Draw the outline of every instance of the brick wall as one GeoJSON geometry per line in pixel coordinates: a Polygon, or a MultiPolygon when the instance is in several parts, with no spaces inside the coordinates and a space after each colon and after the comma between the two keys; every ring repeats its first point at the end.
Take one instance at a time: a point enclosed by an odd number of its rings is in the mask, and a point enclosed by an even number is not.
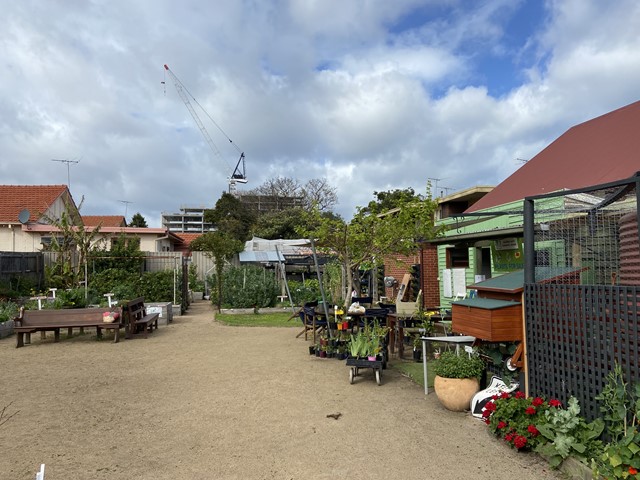
{"type": "MultiPolygon", "coordinates": [[[[411,265],[420,264],[421,276],[421,287],[423,294],[423,306],[436,306],[440,304],[440,300],[438,274],[438,267],[437,246],[426,245],[415,255],[411,255],[407,256],[398,254],[386,256],[384,262],[384,276],[392,276],[400,283],[404,275],[410,272],[411,265]]],[[[394,302],[398,291],[398,286],[391,288],[385,288],[384,295],[394,302]]]]}

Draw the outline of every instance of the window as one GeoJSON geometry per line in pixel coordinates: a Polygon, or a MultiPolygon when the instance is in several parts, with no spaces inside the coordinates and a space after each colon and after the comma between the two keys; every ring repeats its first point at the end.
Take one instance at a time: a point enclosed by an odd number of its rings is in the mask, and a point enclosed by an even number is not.
{"type": "Polygon", "coordinates": [[[447,256],[446,260],[447,264],[447,268],[469,268],[469,249],[466,247],[454,247],[452,248],[447,248],[447,256]]]}

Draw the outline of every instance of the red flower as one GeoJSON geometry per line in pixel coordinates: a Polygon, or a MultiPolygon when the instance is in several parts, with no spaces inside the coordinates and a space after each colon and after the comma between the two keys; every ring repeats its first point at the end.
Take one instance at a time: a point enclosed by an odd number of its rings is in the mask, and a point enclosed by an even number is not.
{"type": "Polygon", "coordinates": [[[531,406],[525,410],[525,414],[530,415],[534,415],[536,414],[536,410],[535,407],[531,406]]]}
{"type": "Polygon", "coordinates": [[[510,394],[507,392],[503,392],[501,393],[499,398],[506,399],[510,398],[510,394]]]}
{"type": "Polygon", "coordinates": [[[491,422],[489,418],[485,418],[484,420],[485,424],[490,425],[490,421],[491,422]]]}
{"type": "Polygon", "coordinates": [[[514,434],[512,433],[507,433],[504,438],[506,442],[511,442],[514,436],[514,434]]]}
{"type": "Polygon", "coordinates": [[[529,425],[527,429],[530,434],[534,437],[535,437],[539,435],[539,432],[535,425],[531,424],[532,425],[529,425]]]}
{"type": "Polygon", "coordinates": [[[516,398],[518,399],[522,399],[526,398],[526,395],[521,391],[517,391],[515,395],[516,398]]]}
{"type": "Polygon", "coordinates": [[[631,466],[630,465],[628,472],[630,473],[628,474],[634,475],[638,473],[638,470],[635,468],[631,466]]]}
{"type": "Polygon", "coordinates": [[[502,429],[507,427],[509,425],[506,422],[502,421],[500,421],[497,426],[497,429],[502,429]]]}
{"type": "Polygon", "coordinates": [[[525,447],[527,443],[527,438],[521,435],[517,435],[514,440],[514,445],[517,449],[521,449],[525,447]]]}
{"type": "Polygon", "coordinates": [[[544,404],[544,400],[543,399],[539,397],[535,397],[532,402],[533,406],[540,406],[544,404]]]}
{"type": "Polygon", "coordinates": [[[486,409],[482,411],[482,417],[485,418],[486,418],[490,417],[492,412],[489,410],[486,409]]]}
{"type": "Polygon", "coordinates": [[[551,399],[549,402],[549,405],[553,407],[558,407],[558,408],[562,406],[562,404],[559,400],[555,399],[551,399]]]}
{"type": "Polygon", "coordinates": [[[496,404],[493,402],[488,402],[484,407],[486,411],[492,412],[496,410],[496,404]]]}

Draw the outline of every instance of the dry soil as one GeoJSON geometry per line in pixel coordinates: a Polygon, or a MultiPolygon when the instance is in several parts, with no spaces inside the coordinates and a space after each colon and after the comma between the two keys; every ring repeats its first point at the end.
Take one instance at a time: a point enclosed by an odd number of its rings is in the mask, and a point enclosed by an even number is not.
{"type": "Polygon", "coordinates": [[[114,344],[109,336],[98,342],[93,332],[54,343],[51,332],[43,342],[36,333],[32,344],[16,350],[14,336],[0,340],[1,391],[0,408],[9,404],[4,415],[16,414],[0,427],[0,480],[33,479],[42,462],[46,465],[46,480],[89,479],[172,479],[443,479],[539,480],[563,478],[536,455],[517,453],[489,435],[486,426],[469,414],[445,411],[433,393],[425,397],[423,389],[393,369],[384,370],[382,386],[377,386],[369,369],[350,386],[345,362],[309,356],[306,341],[295,338],[298,328],[264,328],[226,327],[214,321],[211,306],[202,301],[192,305],[187,315],[176,317],[171,325],[162,326],[147,339],[133,339],[114,344]]]}

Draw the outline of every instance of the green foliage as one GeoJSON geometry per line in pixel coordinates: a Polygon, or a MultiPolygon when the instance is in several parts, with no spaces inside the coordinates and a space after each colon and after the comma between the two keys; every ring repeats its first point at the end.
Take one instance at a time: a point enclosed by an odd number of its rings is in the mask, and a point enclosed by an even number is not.
{"type": "Polygon", "coordinates": [[[17,274],[12,276],[6,281],[0,281],[0,298],[5,298],[16,299],[20,297],[29,296],[32,290],[36,290],[37,286],[37,283],[31,276],[17,274]]]}
{"type": "Polygon", "coordinates": [[[297,231],[308,227],[303,223],[305,218],[302,214],[302,209],[296,207],[278,211],[265,212],[258,217],[252,229],[254,235],[261,238],[270,239],[298,239],[297,231]]]}
{"type": "Polygon", "coordinates": [[[56,292],[56,297],[51,306],[53,309],[72,308],[87,308],[87,301],[85,298],[85,292],[84,288],[75,288],[73,289],[58,289],[56,292]]]}
{"type": "Polygon", "coordinates": [[[383,347],[384,339],[388,332],[388,328],[380,326],[376,321],[372,327],[368,325],[358,331],[356,335],[351,334],[348,346],[351,356],[361,358],[380,355],[383,347]]]}
{"type": "Polygon", "coordinates": [[[144,262],[143,254],[140,250],[140,242],[139,238],[128,238],[123,235],[113,239],[110,251],[98,248],[92,250],[89,255],[89,269],[93,272],[99,272],[110,269],[115,269],[135,273],[141,273],[144,262]]]}
{"type": "Polygon", "coordinates": [[[302,305],[306,303],[318,300],[321,300],[321,295],[318,279],[306,279],[302,282],[294,281],[288,281],[289,289],[296,305],[302,305]]]}
{"type": "Polygon", "coordinates": [[[130,222],[128,226],[131,227],[147,228],[147,224],[145,218],[138,212],[133,215],[130,222]]]}
{"type": "MultiPolygon", "coordinates": [[[[260,267],[249,266],[239,268],[235,267],[229,268],[224,271],[222,282],[223,286],[223,292],[222,299],[218,298],[219,292],[216,290],[212,290],[212,303],[219,304],[226,308],[260,308],[274,306],[279,291],[274,272],[260,267]]],[[[218,285],[218,281],[214,278],[214,283],[218,285]]]]}
{"type": "Polygon", "coordinates": [[[536,425],[541,435],[541,443],[536,447],[536,451],[542,454],[546,457],[553,468],[558,467],[567,457],[572,456],[585,463],[602,449],[602,442],[598,439],[604,430],[604,422],[598,418],[594,422],[588,423],[580,416],[580,408],[578,400],[574,397],[570,397],[566,409],[558,408],[549,409],[544,412],[544,420],[536,425]]]}
{"type": "Polygon", "coordinates": [[[195,291],[200,292],[204,292],[204,282],[198,279],[197,272],[197,266],[194,264],[190,264],[188,268],[188,272],[189,284],[191,290],[195,292],[195,291]]]}
{"type": "Polygon", "coordinates": [[[617,364],[607,377],[608,381],[600,395],[595,398],[601,402],[600,409],[606,424],[607,431],[611,434],[612,441],[606,446],[602,454],[593,459],[592,466],[594,473],[610,479],[640,478],[640,383],[632,385],[625,382],[621,366],[617,364]]]}
{"type": "Polygon", "coordinates": [[[539,425],[545,422],[545,412],[551,408],[561,407],[561,403],[556,400],[546,401],[540,397],[526,397],[523,392],[518,391],[514,395],[504,392],[485,405],[483,415],[492,433],[506,442],[513,448],[520,450],[529,450],[546,441],[544,437],[540,437],[539,425]]]}
{"type": "MultiPolygon", "coordinates": [[[[144,297],[145,302],[173,302],[174,296],[174,273],[171,269],[157,272],[147,272],[139,277],[136,283],[137,296],[144,297]]],[[[181,289],[176,286],[176,304],[182,303],[181,293],[181,289]]]]}
{"type": "Polygon", "coordinates": [[[434,370],[437,375],[444,378],[480,378],[485,369],[485,365],[481,358],[476,353],[470,354],[463,354],[459,355],[450,351],[444,351],[434,363],[434,370]]]}
{"type": "Polygon", "coordinates": [[[221,309],[224,289],[223,285],[224,271],[225,264],[238,253],[242,251],[244,247],[243,243],[229,234],[221,231],[207,232],[192,242],[190,248],[195,251],[203,251],[210,258],[214,259],[215,269],[215,275],[212,275],[213,282],[212,297],[216,305],[221,309]]]}
{"type": "Polygon", "coordinates": [[[19,308],[17,304],[13,302],[0,301],[0,323],[8,321],[18,316],[19,308]]]}
{"type": "Polygon", "coordinates": [[[255,220],[255,216],[240,200],[230,193],[224,192],[218,200],[213,210],[205,210],[203,219],[216,225],[217,231],[223,233],[236,240],[244,242],[250,239],[250,234],[251,228],[255,220]]]}

